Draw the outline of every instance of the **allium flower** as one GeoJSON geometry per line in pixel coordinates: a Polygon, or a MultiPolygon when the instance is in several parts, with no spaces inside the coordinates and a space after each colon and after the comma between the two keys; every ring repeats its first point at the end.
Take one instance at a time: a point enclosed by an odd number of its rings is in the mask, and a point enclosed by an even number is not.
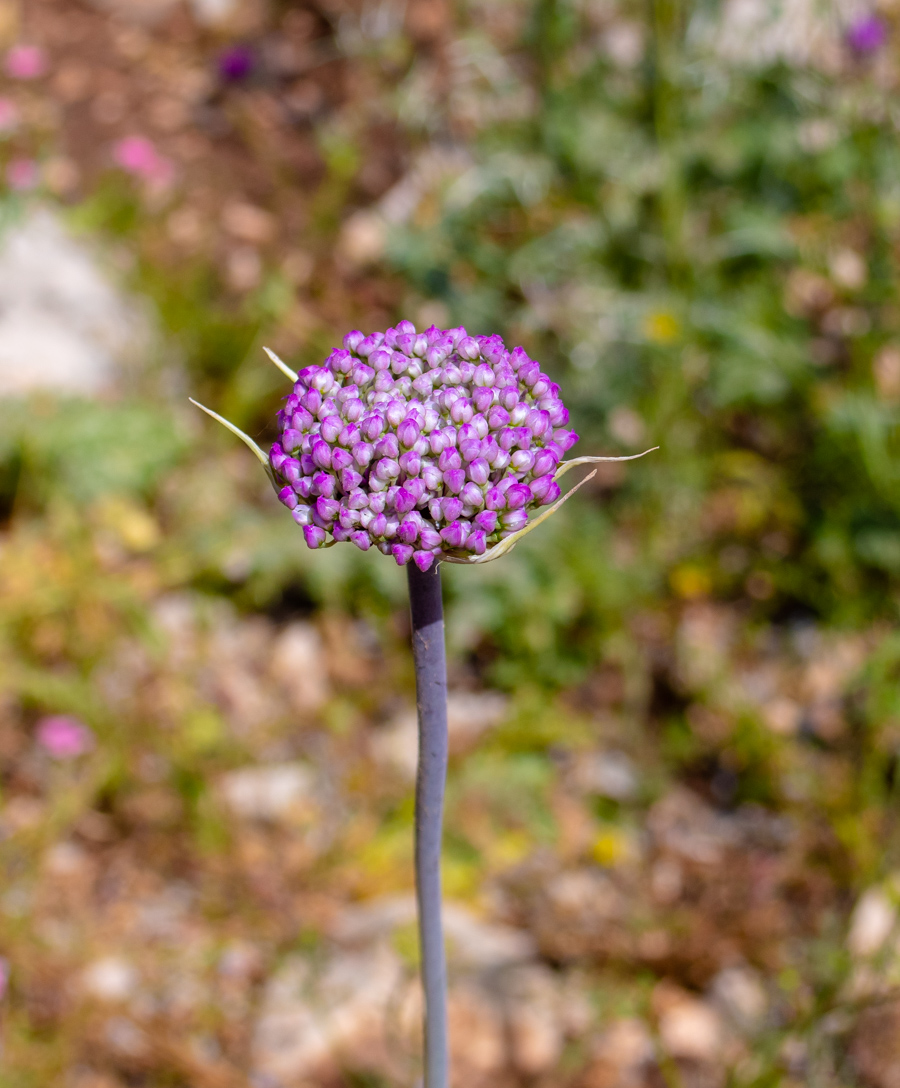
{"type": "Polygon", "coordinates": [[[11,48],[7,53],[5,60],[5,69],[8,76],[15,79],[24,80],[31,80],[39,78],[44,75],[47,69],[47,62],[45,52],[39,46],[24,44],[19,44],[11,48]]]}
{"type": "Polygon", "coordinates": [[[227,82],[238,82],[248,77],[255,67],[255,58],[251,49],[244,45],[235,45],[220,54],[217,67],[220,77],[227,82]]]}
{"type": "Polygon", "coordinates": [[[887,27],[884,21],[874,14],[868,14],[857,19],[849,27],[847,31],[847,41],[853,51],[862,54],[868,54],[876,52],[884,45],[887,37],[887,27]]]}
{"type": "Polygon", "coordinates": [[[346,541],[366,552],[373,547],[404,565],[411,561],[424,572],[436,561],[479,563],[499,557],[554,511],[577,487],[562,498],[558,478],[573,465],[630,458],[581,458],[564,463],[563,456],[577,442],[558,388],[520,346],[509,351],[499,336],[470,337],[464,328],[417,330],[410,321],[402,321],[394,328],[364,336],[360,331],[349,332],[321,366],[311,366],[296,374],[268,353],[295,384],[278,416],[281,434],[268,455],[224,419],[217,418],[246,441],[266,465],[281,502],[289,508],[311,549],[346,541]]]}
{"type": "Polygon", "coordinates": [[[90,751],[95,745],[94,735],[88,727],[76,718],[62,715],[44,717],[37,724],[36,735],[39,745],[53,758],[63,760],[74,759],[90,751]]]}

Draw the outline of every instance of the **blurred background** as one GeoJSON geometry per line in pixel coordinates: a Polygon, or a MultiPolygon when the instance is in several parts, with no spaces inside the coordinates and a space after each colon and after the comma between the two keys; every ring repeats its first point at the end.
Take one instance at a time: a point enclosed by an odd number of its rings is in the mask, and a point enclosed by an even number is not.
{"type": "Polygon", "coordinates": [[[446,573],[452,698],[445,876],[457,1088],[696,1088],[900,1085],[900,839],[896,815],[900,749],[900,440],[900,8],[894,0],[104,0],[0,0],[0,1086],[16,1088],[412,1088],[419,1069],[411,824],[416,731],[404,577],[391,561],[347,547],[310,554],[247,450],[186,402],[191,393],[267,444],[286,382],[261,352],[266,343],[297,368],[320,360],[348,329],[459,324],[521,344],[561,383],[585,454],[661,450],[631,465],[610,464],[555,518],[499,564],[446,573]]]}

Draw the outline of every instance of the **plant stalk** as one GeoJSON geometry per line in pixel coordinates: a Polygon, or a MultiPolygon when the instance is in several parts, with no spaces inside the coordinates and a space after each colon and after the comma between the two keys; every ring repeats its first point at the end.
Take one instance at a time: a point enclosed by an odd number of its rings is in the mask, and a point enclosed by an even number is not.
{"type": "Polygon", "coordinates": [[[415,859],[422,984],[424,993],[424,1044],[425,1088],[448,1088],[449,1076],[447,1017],[447,976],[441,910],[441,872],[442,820],[448,753],[446,664],[441,579],[438,564],[423,573],[410,562],[407,566],[412,624],[412,641],[416,680],[419,745],[415,817],[415,859]]]}

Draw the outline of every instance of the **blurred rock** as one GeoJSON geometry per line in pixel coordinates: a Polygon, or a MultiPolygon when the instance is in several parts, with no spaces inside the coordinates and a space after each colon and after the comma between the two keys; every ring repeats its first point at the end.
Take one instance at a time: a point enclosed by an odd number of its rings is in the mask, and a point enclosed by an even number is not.
{"type": "Polygon", "coordinates": [[[8,230],[0,239],[0,295],[4,300],[0,316],[0,396],[21,395],[40,388],[63,394],[95,395],[109,391],[114,386],[119,363],[140,354],[149,344],[149,329],[133,302],[116,290],[89,248],[69,234],[55,215],[42,208],[8,230]]]}
{"type": "Polygon", "coordinates": [[[862,1011],[852,1034],[849,1049],[851,1059],[863,1081],[873,1088],[900,1088],[900,1001],[896,1000],[887,1003],[875,1005],[862,1011]]]}
{"type": "Polygon", "coordinates": [[[136,991],[138,983],[138,975],[134,966],[125,959],[118,956],[106,956],[88,965],[82,973],[81,979],[84,992],[90,996],[107,1003],[119,1003],[128,1000],[136,991]]]}
{"type": "Polygon", "coordinates": [[[710,987],[710,996],[714,1004],[733,1025],[744,1033],[755,1033],[762,1025],[767,1011],[768,1001],[765,989],[758,973],[747,966],[735,966],[722,969],[714,978],[710,987]]]}
{"type": "Polygon", "coordinates": [[[657,1016],[659,1037],[662,1047],[670,1057],[698,1062],[713,1063],[720,1058],[724,1042],[724,1027],[718,1012],[708,1004],[669,982],[661,982],[654,989],[652,1003],[657,1016]]]}
{"type": "Polygon", "coordinates": [[[471,979],[452,987],[448,1000],[448,1026],[451,1043],[451,1055],[454,1065],[454,1083],[457,1088],[490,1088],[507,1065],[507,1052],[504,1021],[502,1009],[494,995],[483,986],[471,979]]]}
{"type": "Polygon", "coordinates": [[[641,1088],[646,1082],[646,1071],[654,1059],[655,1049],[652,1037],[646,1024],[637,1018],[622,1018],[613,1021],[603,1032],[593,1045],[591,1060],[579,1084],[579,1088],[641,1088]]]}
{"type": "Polygon", "coordinates": [[[317,711],[327,700],[330,694],[327,670],[321,637],[313,625],[301,622],[296,622],[288,625],[277,637],[273,645],[270,670],[273,677],[286,691],[295,711],[308,713],[317,711]]]}
{"type": "Polygon", "coordinates": [[[243,768],[224,775],[220,782],[222,794],[227,804],[238,817],[251,820],[286,821],[307,820],[316,814],[318,807],[315,797],[315,779],[311,768],[299,763],[283,763],[243,768]]]}
{"type": "Polygon", "coordinates": [[[557,1064],[561,1056],[565,1041],[562,1001],[558,976],[547,967],[535,964],[513,969],[504,976],[503,989],[508,1011],[507,1028],[513,1066],[522,1074],[533,1076],[550,1072],[557,1064]]]}
{"type": "Polygon", "coordinates": [[[864,892],[858,901],[851,917],[847,941],[848,950],[856,957],[868,957],[881,950],[897,923],[898,915],[896,904],[882,887],[873,887],[864,892]]]}
{"type": "MultiPolygon", "coordinates": [[[[503,720],[508,704],[506,697],[496,692],[451,692],[448,697],[448,728],[451,755],[458,755],[472,748],[481,736],[503,720]]],[[[373,757],[380,765],[393,767],[411,781],[415,779],[418,756],[418,737],[417,718],[414,709],[401,714],[390,723],[374,732],[371,737],[371,748],[373,757]]]]}
{"type": "Polygon", "coordinates": [[[391,1006],[405,977],[399,958],[384,942],[363,951],[332,951],[314,968],[310,962],[298,956],[289,957],[265,987],[252,1039],[252,1074],[274,1088],[291,1088],[306,1084],[309,1078],[333,1076],[343,1069],[378,1070],[388,1066],[386,1033],[391,1006]]]}
{"type": "Polygon", "coordinates": [[[636,769],[632,760],[624,753],[616,751],[608,751],[589,754],[579,761],[576,772],[577,784],[586,791],[621,802],[633,800],[637,795],[639,783],[636,769]]]}

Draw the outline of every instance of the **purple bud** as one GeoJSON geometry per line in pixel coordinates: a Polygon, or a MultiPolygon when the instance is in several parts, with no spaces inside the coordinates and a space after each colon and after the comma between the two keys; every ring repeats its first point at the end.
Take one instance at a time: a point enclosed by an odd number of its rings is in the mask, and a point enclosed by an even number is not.
{"type": "Polygon", "coordinates": [[[302,472],[300,462],[293,458],[285,458],[282,465],[281,473],[286,480],[292,484],[296,483],[301,477],[302,472]]]}
{"type": "Polygon", "coordinates": [[[438,531],[428,526],[423,526],[419,531],[419,541],[422,547],[427,549],[431,549],[439,547],[441,543],[441,538],[438,531]]]}
{"type": "Polygon", "coordinates": [[[326,540],[326,534],[324,530],[316,526],[308,525],[303,527],[303,533],[306,544],[311,549],[317,549],[323,546],[326,540]]]}
{"type": "Polygon", "coordinates": [[[474,405],[466,398],[461,397],[452,404],[450,411],[450,416],[453,421],[458,424],[468,423],[472,418],[475,413],[474,405]]]}
{"type": "Polygon", "coordinates": [[[331,522],[337,517],[340,510],[340,504],[337,499],[321,496],[316,500],[315,507],[316,511],[321,519],[326,522],[331,522]]]}
{"type": "Polygon", "coordinates": [[[343,427],[343,422],[339,416],[328,416],[322,422],[320,432],[322,439],[330,444],[335,442],[343,427]]]}
{"type": "Polygon", "coordinates": [[[377,372],[388,370],[391,366],[391,352],[382,347],[375,350],[368,356],[368,364],[377,372]]]}
{"type": "Polygon", "coordinates": [[[334,471],[338,472],[350,467],[353,462],[353,458],[349,452],[341,447],[332,448],[331,460],[332,458],[332,467],[334,471]]]}
{"type": "Polygon", "coordinates": [[[354,383],[361,387],[367,385],[375,377],[376,373],[373,368],[361,363],[355,367],[351,373],[354,383]]]}
{"type": "Polygon", "coordinates": [[[496,510],[484,510],[475,516],[474,521],[476,528],[483,531],[489,535],[495,531],[499,519],[496,510]]]}
{"type": "Polygon", "coordinates": [[[355,444],[351,452],[354,460],[360,468],[364,469],[369,465],[373,458],[374,454],[373,447],[367,443],[362,442],[355,444]]]}
{"type": "Polygon", "coordinates": [[[547,474],[536,479],[531,483],[530,487],[534,500],[537,505],[547,505],[553,502],[561,493],[559,485],[554,481],[552,475],[547,474]]]}
{"type": "Polygon", "coordinates": [[[405,544],[414,544],[418,538],[419,533],[419,529],[415,521],[408,519],[402,521],[398,530],[398,537],[401,542],[405,544]]]}
{"type": "Polygon", "coordinates": [[[515,471],[525,474],[529,473],[533,467],[534,459],[534,455],[529,451],[519,450],[511,455],[511,464],[515,471]]]}
{"type": "Polygon", "coordinates": [[[398,459],[402,472],[409,477],[413,477],[418,476],[422,466],[422,460],[418,453],[410,451],[400,455],[398,459]]]}
{"type": "Polygon", "coordinates": [[[407,418],[400,423],[397,429],[397,437],[401,446],[405,449],[410,449],[414,446],[420,435],[420,429],[413,419],[407,418]]]}
{"type": "Polygon", "coordinates": [[[439,468],[433,464],[423,465],[421,472],[421,478],[428,490],[433,492],[438,490],[442,485],[443,479],[443,475],[439,468]]]}
{"type": "Polygon", "coordinates": [[[361,440],[361,432],[359,427],[354,423],[348,423],[342,430],[338,437],[339,444],[344,448],[351,449],[355,444],[361,440]]]}
{"type": "Polygon", "coordinates": [[[440,509],[444,520],[448,522],[452,522],[460,516],[464,504],[457,497],[446,497],[440,500],[440,509]]]}
{"type": "Polygon", "coordinates": [[[509,413],[505,408],[498,404],[491,407],[487,413],[487,418],[488,424],[491,430],[496,431],[500,430],[508,425],[509,421],[509,413]]]}
{"type": "Polygon", "coordinates": [[[371,539],[367,531],[362,530],[358,530],[350,533],[350,541],[364,552],[369,550],[371,546],[371,539]]]}
{"type": "Polygon", "coordinates": [[[312,414],[302,407],[298,407],[292,414],[291,419],[291,424],[292,428],[301,432],[306,432],[312,427],[314,420],[312,414]]]}
{"type": "Polygon", "coordinates": [[[344,348],[351,352],[355,351],[364,338],[364,335],[361,331],[355,330],[346,334],[343,339],[344,348]]]}
{"type": "Polygon", "coordinates": [[[464,359],[471,360],[477,359],[481,353],[480,344],[472,337],[466,337],[457,344],[457,351],[464,359]]]}
{"type": "Polygon", "coordinates": [[[553,439],[561,448],[563,453],[567,452],[573,446],[577,443],[579,437],[575,432],[567,430],[555,430],[553,433],[553,439]]]}
{"type": "Polygon", "coordinates": [[[335,373],[345,374],[349,373],[353,365],[353,360],[350,353],[346,348],[334,349],[326,361],[326,365],[335,373]]]}
{"type": "Polygon", "coordinates": [[[400,487],[395,497],[394,503],[394,507],[398,514],[406,514],[415,508],[416,504],[416,498],[406,487],[400,487]]]}
{"type": "Polygon", "coordinates": [[[349,489],[345,501],[351,509],[359,511],[367,508],[369,504],[369,499],[365,491],[358,487],[349,489]]]}
{"type": "Polygon", "coordinates": [[[551,408],[547,410],[547,416],[549,421],[553,428],[565,427],[569,421],[569,411],[561,401],[557,400],[551,408]]]}
{"type": "Polygon", "coordinates": [[[438,430],[434,430],[429,437],[429,443],[432,454],[438,456],[447,447],[448,443],[442,431],[438,430]]]}
{"type": "Polygon", "coordinates": [[[501,524],[508,532],[516,532],[524,528],[528,520],[528,513],[524,508],[501,514],[501,524]]]}
{"type": "Polygon", "coordinates": [[[379,479],[386,481],[396,479],[400,474],[400,467],[397,461],[388,457],[382,457],[376,464],[373,470],[373,474],[379,479]]]}
{"type": "Polygon", "coordinates": [[[396,332],[398,335],[414,335],[416,332],[416,327],[412,322],[406,319],[402,319],[396,326],[396,332]]]}
{"type": "Polygon", "coordinates": [[[331,474],[324,471],[319,471],[312,478],[312,489],[315,494],[322,497],[329,498],[333,496],[336,489],[337,482],[335,477],[331,474]]]}
{"type": "Polygon", "coordinates": [[[466,505],[479,510],[484,504],[484,497],[481,487],[477,484],[473,482],[468,482],[462,489],[459,497],[466,505]]]}
{"type": "Polygon", "coordinates": [[[500,390],[499,401],[500,405],[508,411],[512,411],[519,402],[519,397],[517,387],[509,385],[500,390]]]}
{"type": "Polygon", "coordinates": [[[298,499],[292,487],[287,486],[278,491],[278,499],[286,506],[290,509],[292,509],[298,505],[298,499]]]}
{"type": "Polygon", "coordinates": [[[308,500],[313,497],[316,492],[314,492],[313,478],[304,475],[291,485],[295,491],[302,500],[308,500]]]}
{"type": "Polygon", "coordinates": [[[324,441],[320,439],[313,444],[311,451],[312,459],[316,466],[322,469],[327,469],[331,467],[332,461],[332,451],[328,444],[324,441]]]}
{"type": "Polygon", "coordinates": [[[386,505],[386,495],[382,494],[370,494],[368,500],[368,507],[376,514],[384,512],[386,505]]]}
{"type": "Polygon", "coordinates": [[[482,413],[487,412],[493,403],[493,391],[485,386],[477,387],[473,390],[472,399],[473,404],[477,412],[482,413]]]}
{"type": "Polygon", "coordinates": [[[376,458],[386,458],[397,459],[400,452],[400,446],[396,435],[389,432],[380,439],[375,445],[374,453],[376,458]]]}
{"type": "Polygon", "coordinates": [[[486,459],[482,457],[478,457],[468,465],[467,472],[469,479],[474,483],[482,486],[488,483],[490,475],[490,467],[486,459]]]}
{"type": "Polygon", "coordinates": [[[497,440],[500,448],[508,452],[517,445],[519,437],[517,428],[509,427],[505,427],[497,436],[497,440]]]}
{"type": "Polygon", "coordinates": [[[420,571],[425,572],[431,567],[435,560],[435,556],[431,551],[418,550],[413,553],[413,561],[420,571]]]}
{"type": "Polygon", "coordinates": [[[510,424],[518,428],[524,424],[530,410],[528,405],[524,401],[520,401],[511,411],[510,416],[510,424]]]}
{"type": "Polygon", "coordinates": [[[443,451],[440,456],[438,462],[439,469],[443,472],[460,469],[462,466],[462,459],[459,452],[451,447],[443,451]]]}
{"type": "Polygon", "coordinates": [[[466,480],[466,472],[462,469],[451,469],[443,473],[444,488],[452,494],[457,494],[462,488],[466,480]]]}
{"type": "Polygon", "coordinates": [[[281,470],[282,466],[288,458],[282,446],[279,442],[274,442],[270,450],[269,457],[270,463],[277,473],[281,470]]]}
{"type": "Polygon", "coordinates": [[[466,545],[467,550],[474,554],[479,555],[484,554],[486,550],[486,533],[482,530],[474,530],[467,536],[466,545]]]}
{"type": "Polygon", "coordinates": [[[384,536],[387,525],[387,519],[384,513],[378,513],[371,521],[369,527],[369,533],[372,538],[379,538],[384,536]]]}
{"type": "Polygon", "coordinates": [[[426,487],[424,481],[419,477],[407,479],[404,485],[406,489],[413,497],[417,506],[423,501],[426,495],[426,487]]]}
{"type": "Polygon", "coordinates": [[[320,393],[316,389],[311,389],[305,393],[301,399],[301,404],[311,415],[316,416],[323,403],[323,399],[320,393]]]}
{"type": "Polygon", "coordinates": [[[402,566],[409,562],[412,558],[414,553],[412,546],[404,544],[395,544],[391,546],[391,553],[398,565],[402,566]]]}
{"type": "Polygon", "coordinates": [[[297,525],[301,527],[307,526],[311,524],[311,511],[308,505],[297,505],[291,512],[293,518],[297,525]]]}
{"type": "Polygon", "coordinates": [[[538,363],[528,360],[518,368],[518,380],[527,388],[531,389],[540,376],[540,367],[538,363]]]}
{"type": "Polygon", "coordinates": [[[538,401],[549,392],[554,386],[545,375],[541,374],[535,382],[531,391],[534,398],[538,401]]]}
{"type": "Polygon", "coordinates": [[[282,435],[281,444],[283,451],[288,454],[292,454],[300,447],[303,437],[299,431],[292,429],[286,429],[282,435]]]}
{"type": "Polygon", "coordinates": [[[347,401],[342,407],[342,414],[344,419],[351,423],[355,423],[359,421],[365,413],[366,409],[365,405],[362,400],[358,398],[354,398],[347,401]]]}
{"type": "Polygon", "coordinates": [[[357,527],[360,522],[360,516],[358,511],[353,510],[347,506],[341,505],[338,517],[338,523],[342,529],[349,531],[357,527]]]}
{"type": "Polygon", "coordinates": [[[533,497],[531,489],[526,484],[518,483],[508,488],[506,495],[507,506],[509,510],[513,510],[521,508],[531,502],[533,497]]]}
{"type": "Polygon", "coordinates": [[[451,548],[459,548],[463,546],[470,531],[470,527],[468,523],[459,520],[455,520],[440,531],[440,535],[443,541],[451,548]]]}
{"type": "Polygon", "coordinates": [[[316,472],[319,467],[314,460],[311,454],[303,453],[300,458],[301,471],[305,475],[310,475],[316,472]]]}
{"type": "Polygon", "coordinates": [[[506,499],[504,494],[498,487],[491,487],[485,494],[485,504],[488,510],[499,511],[504,510],[506,506],[506,499]]]}
{"type": "Polygon", "coordinates": [[[363,419],[360,425],[360,429],[363,436],[368,442],[375,442],[383,433],[385,429],[385,423],[381,416],[373,414],[363,419]]]}
{"type": "Polygon", "coordinates": [[[363,480],[363,476],[358,472],[349,467],[342,470],[341,475],[341,487],[344,492],[348,493],[359,487],[363,480]]]}

